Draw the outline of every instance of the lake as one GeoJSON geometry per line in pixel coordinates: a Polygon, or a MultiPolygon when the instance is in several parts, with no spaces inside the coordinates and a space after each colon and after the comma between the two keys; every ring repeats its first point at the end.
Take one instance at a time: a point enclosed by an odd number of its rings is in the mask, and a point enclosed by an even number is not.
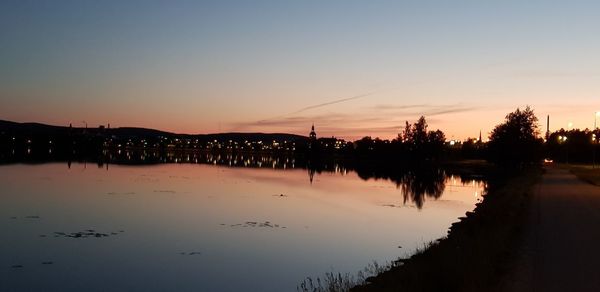
{"type": "Polygon", "coordinates": [[[101,165],[63,162],[40,164],[13,164],[0,166],[0,291],[294,291],[306,277],[322,277],[326,272],[355,273],[374,261],[382,264],[409,255],[426,243],[446,235],[449,226],[475,207],[485,190],[485,181],[463,179],[438,171],[436,183],[409,177],[397,180],[369,178],[338,166],[331,171],[316,172],[287,166],[283,168],[267,167],[232,167],[220,165],[185,163],[165,163],[149,165],[101,165]]]}

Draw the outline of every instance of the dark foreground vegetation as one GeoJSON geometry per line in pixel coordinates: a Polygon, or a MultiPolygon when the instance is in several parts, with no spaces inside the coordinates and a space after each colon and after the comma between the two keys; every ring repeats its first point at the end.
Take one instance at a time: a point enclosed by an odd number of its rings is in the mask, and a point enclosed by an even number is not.
{"type": "Polygon", "coordinates": [[[522,224],[525,220],[530,202],[532,187],[541,175],[540,168],[529,168],[513,174],[497,173],[492,176],[484,202],[478,203],[474,212],[469,212],[450,228],[447,237],[431,243],[408,259],[400,259],[388,270],[375,277],[366,279],[366,283],[352,288],[351,291],[489,291],[498,286],[502,276],[508,271],[517,246],[522,224]]]}

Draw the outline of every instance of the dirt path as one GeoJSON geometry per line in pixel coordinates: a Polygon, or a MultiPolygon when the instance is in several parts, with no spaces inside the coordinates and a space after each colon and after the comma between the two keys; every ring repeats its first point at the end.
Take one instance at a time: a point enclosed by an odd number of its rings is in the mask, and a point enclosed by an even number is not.
{"type": "Polygon", "coordinates": [[[524,241],[515,269],[508,278],[504,291],[600,291],[600,188],[581,181],[566,170],[555,167],[548,167],[541,182],[535,186],[535,192],[532,204],[532,210],[529,220],[524,241]]]}

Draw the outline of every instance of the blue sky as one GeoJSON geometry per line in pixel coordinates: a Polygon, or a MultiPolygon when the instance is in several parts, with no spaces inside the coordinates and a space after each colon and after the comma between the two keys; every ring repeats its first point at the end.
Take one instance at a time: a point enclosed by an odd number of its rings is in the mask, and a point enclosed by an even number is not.
{"type": "Polygon", "coordinates": [[[1,1],[0,11],[0,119],[47,122],[57,124],[85,121],[92,125],[109,123],[119,126],[145,126],[179,132],[251,131],[304,133],[314,121],[320,134],[354,138],[365,135],[394,137],[404,122],[425,114],[433,128],[443,129],[449,137],[462,138],[488,132],[511,110],[531,104],[541,118],[551,114],[553,128],[565,127],[569,121],[579,128],[592,127],[594,110],[600,110],[600,37],[599,3],[592,1],[209,1],[1,1]]]}

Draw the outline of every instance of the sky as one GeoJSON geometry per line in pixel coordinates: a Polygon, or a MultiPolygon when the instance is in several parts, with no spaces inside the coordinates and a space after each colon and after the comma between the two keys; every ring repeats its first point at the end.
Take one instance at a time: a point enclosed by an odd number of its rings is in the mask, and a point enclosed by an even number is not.
{"type": "Polygon", "coordinates": [[[355,1],[351,0],[261,1],[172,1],[2,0],[0,4],[0,119],[22,122],[39,122],[60,125],[99,125],[148,127],[180,133],[251,132],[283,132],[307,135],[313,122],[318,135],[355,139],[365,136],[395,138],[406,121],[412,122],[425,115],[431,129],[442,129],[449,140],[486,135],[514,109],[530,105],[539,117],[544,133],[546,114],[551,116],[551,130],[562,128],[592,128],[600,103],[600,1],[355,1]]]}

